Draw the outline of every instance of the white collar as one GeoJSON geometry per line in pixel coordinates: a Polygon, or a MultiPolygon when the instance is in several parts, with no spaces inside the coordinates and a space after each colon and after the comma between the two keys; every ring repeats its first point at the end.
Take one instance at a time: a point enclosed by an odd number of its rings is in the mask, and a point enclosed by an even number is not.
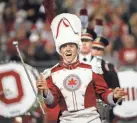
{"type": "Polygon", "coordinates": [[[85,64],[87,62],[89,62],[91,61],[91,57],[92,57],[91,53],[84,55],[86,54],[81,54],[80,52],[79,57],[80,61],[83,61],[83,58],[86,58],[88,60],[85,62],[84,60],[85,64]]]}

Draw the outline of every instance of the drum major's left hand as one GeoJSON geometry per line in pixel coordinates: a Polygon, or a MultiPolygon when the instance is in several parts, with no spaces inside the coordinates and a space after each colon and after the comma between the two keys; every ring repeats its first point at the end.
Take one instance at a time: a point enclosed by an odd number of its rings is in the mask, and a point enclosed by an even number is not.
{"type": "Polygon", "coordinates": [[[113,95],[115,99],[118,99],[123,97],[124,95],[125,97],[124,89],[122,89],[118,87],[116,87],[113,91],[114,95],[113,95]]]}

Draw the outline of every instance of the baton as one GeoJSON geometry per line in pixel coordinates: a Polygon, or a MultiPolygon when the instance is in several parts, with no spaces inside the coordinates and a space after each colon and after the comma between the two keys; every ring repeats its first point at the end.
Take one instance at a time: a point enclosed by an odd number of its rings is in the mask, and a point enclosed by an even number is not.
{"type": "Polygon", "coordinates": [[[22,57],[21,54],[21,53],[18,46],[18,41],[14,41],[13,44],[15,46],[18,53],[20,59],[25,71],[31,86],[34,93],[36,97],[36,99],[38,103],[40,106],[42,113],[45,114],[44,108],[43,108],[39,98],[37,95],[36,91],[33,84],[29,74],[26,67],[22,57]]]}

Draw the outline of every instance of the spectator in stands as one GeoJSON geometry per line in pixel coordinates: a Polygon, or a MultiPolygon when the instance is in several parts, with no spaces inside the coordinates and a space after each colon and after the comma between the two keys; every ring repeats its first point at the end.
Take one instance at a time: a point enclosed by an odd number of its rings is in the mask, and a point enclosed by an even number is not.
{"type": "Polygon", "coordinates": [[[117,51],[114,51],[113,48],[113,42],[110,41],[108,46],[104,49],[104,54],[103,59],[106,61],[108,61],[113,64],[117,67],[118,65],[118,61],[117,54],[118,56],[117,51]]]}
{"type": "Polygon", "coordinates": [[[5,27],[6,32],[9,33],[9,30],[10,32],[13,28],[14,27],[15,15],[13,11],[13,9],[11,5],[12,4],[7,3],[5,6],[5,8],[3,14],[3,20],[5,27]]]}
{"type": "Polygon", "coordinates": [[[9,38],[9,40],[7,42],[7,52],[9,55],[11,60],[12,58],[15,59],[14,57],[18,56],[17,55],[17,52],[15,48],[12,43],[14,42],[12,41],[18,41],[19,43],[19,48],[23,56],[25,57],[26,51],[29,44],[29,40],[27,38],[27,33],[25,23],[22,23],[18,29],[16,31],[16,36],[11,38],[9,38]]]}
{"type": "Polygon", "coordinates": [[[51,60],[58,60],[58,56],[56,52],[55,53],[55,48],[53,43],[49,41],[45,40],[42,40],[40,34],[36,33],[32,33],[29,38],[30,42],[30,44],[28,48],[27,55],[28,53],[28,58],[32,57],[30,58],[37,61],[48,60],[48,61],[51,60]]]}
{"type": "Polygon", "coordinates": [[[133,13],[129,21],[131,30],[131,32],[134,36],[136,41],[136,47],[137,45],[137,13],[133,13]]]}
{"type": "Polygon", "coordinates": [[[119,66],[125,66],[126,64],[126,66],[134,68],[137,67],[136,64],[137,66],[137,53],[136,42],[134,36],[129,34],[130,35],[124,35],[122,39],[123,39],[123,47],[118,53],[119,66]]]}

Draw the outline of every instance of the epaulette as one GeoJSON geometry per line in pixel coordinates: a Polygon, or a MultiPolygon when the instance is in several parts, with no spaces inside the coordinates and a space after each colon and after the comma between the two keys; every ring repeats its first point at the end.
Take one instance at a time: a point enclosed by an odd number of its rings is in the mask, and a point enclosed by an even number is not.
{"type": "Polygon", "coordinates": [[[108,71],[112,72],[114,72],[112,71],[117,72],[117,70],[115,66],[111,63],[107,61],[106,60],[104,65],[106,66],[104,66],[107,72],[108,71]]]}
{"type": "Polygon", "coordinates": [[[103,74],[102,65],[101,67],[102,57],[98,56],[95,57],[93,57],[93,59],[91,61],[92,71],[96,73],[97,74],[103,74]]]}
{"type": "Polygon", "coordinates": [[[58,66],[59,64],[58,62],[57,64],[50,68],[45,69],[43,73],[45,79],[49,77],[51,74],[52,69],[58,66]]]}

